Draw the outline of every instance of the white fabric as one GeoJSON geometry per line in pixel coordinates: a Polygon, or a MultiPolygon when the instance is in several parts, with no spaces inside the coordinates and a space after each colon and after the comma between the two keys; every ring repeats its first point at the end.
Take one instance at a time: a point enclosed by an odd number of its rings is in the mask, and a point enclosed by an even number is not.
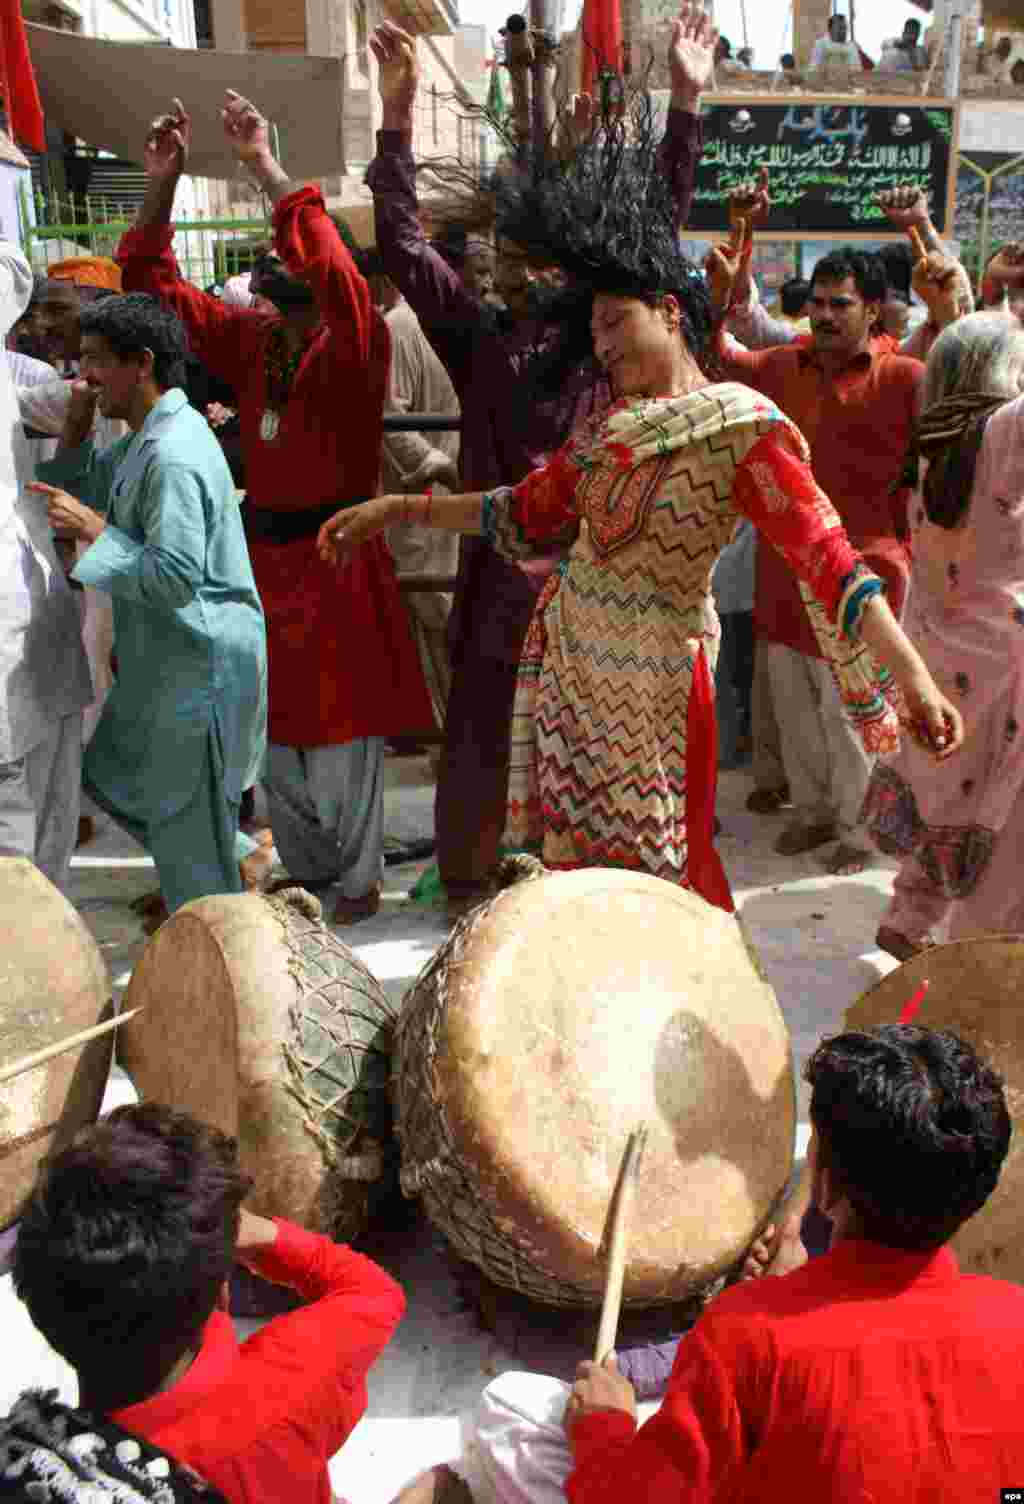
{"type": "MultiPolygon", "coordinates": [[[[108,594],[87,588],[81,596],[81,634],[85,649],[93,688],[92,702],[86,710],[83,725],[84,740],[87,745],[92,736],[113,683],[111,660],[113,649],[113,600],[108,594]]],[[[22,422],[42,433],[61,436],[73,383],[51,371],[51,378],[41,383],[18,382],[17,395],[22,422]]],[[[95,446],[99,450],[108,448],[126,434],[126,425],[120,420],[108,419],[97,413],[91,435],[95,446]]]]}
{"type": "Polygon", "coordinates": [[[254,301],[254,296],[250,289],[251,273],[247,272],[228,278],[224,285],[222,293],[222,300],[225,305],[243,308],[252,308],[254,301]]]}
{"type": "MultiPolygon", "coordinates": [[[[385,413],[402,415],[415,411],[458,419],[460,406],[450,378],[422,330],[414,311],[403,299],[385,315],[391,341],[391,357],[385,413]]],[[[385,433],[382,442],[382,494],[400,494],[409,489],[413,476],[431,456],[457,464],[459,449],[458,430],[432,433],[385,433]]],[[[387,538],[399,575],[418,576],[435,574],[454,576],[458,563],[459,535],[438,529],[411,526],[388,529],[387,538]]],[[[408,597],[409,611],[429,628],[444,631],[451,608],[451,595],[415,594],[408,597]]],[[[437,494],[448,494],[448,488],[437,484],[437,494]]]]}
{"type": "Polygon", "coordinates": [[[793,804],[792,823],[808,826],[834,822],[846,843],[871,850],[870,842],[859,819],[874,760],[866,753],[856,728],[847,720],[829,665],[825,661],[798,652],[781,644],[758,642],[758,656],[763,653],[774,705],[779,711],[778,721],[782,758],[793,804]]]}
{"type": "MultiPolygon", "coordinates": [[[[482,1392],[463,1457],[451,1467],[462,1477],[473,1494],[474,1504],[565,1504],[565,1484],[572,1467],[572,1455],[562,1421],[571,1387],[559,1380],[540,1374],[512,1371],[495,1378],[482,1392]]],[[[638,1406],[638,1419],[641,1424],[660,1407],[654,1403],[638,1406]]]]}
{"type": "MultiPolygon", "coordinates": [[[[0,364],[0,764],[15,764],[50,735],[56,722],[83,709],[93,696],[81,640],[77,609],[57,557],[43,499],[21,489],[34,473],[34,453],[25,435],[12,374],[12,363],[35,375],[22,358],[14,362],[6,350],[0,364]]],[[[0,339],[4,339],[29,302],[33,274],[18,247],[0,241],[0,339]]]]}
{"type": "Polygon", "coordinates": [[[51,722],[44,737],[24,756],[10,763],[0,763],[0,848],[27,856],[57,888],[64,890],[77,838],[80,804],[82,748],[82,714],[78,712],[51,722]]]}

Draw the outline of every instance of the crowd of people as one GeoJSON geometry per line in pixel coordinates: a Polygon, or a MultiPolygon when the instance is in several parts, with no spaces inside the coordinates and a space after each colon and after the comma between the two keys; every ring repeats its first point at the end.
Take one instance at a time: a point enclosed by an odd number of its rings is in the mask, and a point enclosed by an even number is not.
{"type": "MultiPolygon", "coordinates": [[[[914,244],[909,255],[834,248],[769,317],[751,278],[751,234],[770,204],[766,177],[733,195],[730,234],[699,269],[680,250],[701,145],[700,102],[720,40],[703,10],[686,4],[669,40],[670,104],[663,134],[642,91],[592,121],[566,156],[537,153],[496,179],[494,238],[424,232],[410,141],[418,79],[414,41],[392,22],[372,33],[384,116],[370,170],[377,246],[355,255],[316,188],[287,178],[256,105],[229,92],[222,123],[238,160],[273,205],[273,236],[243,287],[202,291],[182,276],[173,253],[175,191],[188,163],[191,122],[180,101],[155,122],[143,149],[148,191],[111,265],[89,258],[54,269],[38,293],[20,250],[0,244],[0,318],[17,343],[1,369],[0,841],[63,884],[79,830],[79,790],[151,852],[161,885],[151,925],[193,898],[266,884],[273,853],[245,828],[244,793],[260,781],[285,882],[333,897],[336,924],[370,917],[381,900],[384,743],[444,726],[436,805],[438,865],[453,920],[494,892],[503,852],[530,851],[549,869],[620,865],[685,885],[727,910],[733,898],[715,846],[716,665],[754,751],[752,809],[790,812],[776,849],[791,856],[828,845],[832,873],[859,872],[873,841],[902,862],[878,942],[902,960],[942,938],[1024,927],[1015,838],[1024,808],[1024,583],[1018,578],[1024,493],[1024,247],[1004,246],[985,267],[979,314],[963,267],[941,245],[919,191],[894,189],[882,207],[914,244]],[[460,435],[383,433],[386,411],[460,415],[460,435]],[[455,591],[406,608],[396,570],[445,578],[458,564],[455,591]],[[237,417],[235,474],[217,433],[237,417]]],[[[813,1132],[807,1179],[751,1261],[776,1273],[723,1296],[682,1343],[660,1415],[637,1433],[632,1389],[613,1364],[584,1365],[572,1391],[489,1387],[477,1428],[501,1499],[776,1496],[798,1469],[821,1496],[987,1500],[1023,1479],[1019,1289],[960,1275],[947,1242],[994,1190],[1010,1139],[1005,1090],[992,1070],[955,1037],[901,1025],[824,1042],[808,1065],[813,1132]],[[811,1201],[832,1220],[834,1247],[805,1265],[801,1221],[811,1201]]],[[[195,1469],[229,1500],[330,1499],[326,1463],[365,1409],[365,1376],[402,1317],[402,1291],[366,1258],[241,1207],[248,1188],[230,1140],[152,1103],[114,1113],[47,1164],[18,1231],[14,1280],[37,1325],[79,1373],[82,1411],[195,1469]],[[308,1301],[238,1350],[221,1307],[235,1257],[308,1301]]],[[[67,1467],[67,1422],[34,1403],[0,1431],[1,1485],[67,1467]]],[[[443,1468],[409,1486],[405,1504],[466,1498],[466,1483],[443,1468]]]]}

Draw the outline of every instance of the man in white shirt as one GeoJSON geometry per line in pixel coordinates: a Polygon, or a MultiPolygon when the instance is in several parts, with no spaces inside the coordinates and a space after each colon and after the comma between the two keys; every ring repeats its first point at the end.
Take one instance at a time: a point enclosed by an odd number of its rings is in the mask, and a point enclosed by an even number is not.
{"type": "MultiPolygon", "coordinates": [[[[10,364],[15,357],[0,359],[0,849],[29,857],[59,887],[64,886],[77,834],[81,770],[82,711],[93,697],[76,605],[58,560],[44,502],[21,489],[31,477],[35,459],[22,426],[10,364]]],[[[27,307],[32,291],[32,275],[25,257],[14,244],[0,240],[0,339],[4,339],[27,307]]]]}

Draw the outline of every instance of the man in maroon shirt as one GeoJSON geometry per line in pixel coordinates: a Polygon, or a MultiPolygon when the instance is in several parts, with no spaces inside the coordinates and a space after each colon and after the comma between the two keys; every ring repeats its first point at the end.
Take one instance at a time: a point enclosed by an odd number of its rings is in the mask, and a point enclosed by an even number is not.
{"type": "MultiPolygon", "coordinates": [[[[378,62],[383,118],[376,157],[366,176],[374,197],[377,245],[387,273],[411,306],[453,381],[462,410],[460,473],[468,492],[517,483],[561,445],[575,423],[609,399],[607,384],[595,368],[577,368],[558,392],[541,390],[538,378],[549,354],[552,329],[534,314],[531,293],[535,272],[515,247],[499,240],[494,286],[507,308],[500,313],[474,297],[441,252],[428,242],[419,219],[411,141],[417,78],[415,44],[407,34],[389,23],[376,29],[370,42],[378,62]]],[[[458,582],[450,623],[452,679],[436,805],[438,863],[452,915],[480,901],[489,891],[505,822],[510,725],[517,670],[526,631],[538,597],[556,561],[546,556],[521,567],[500,558],[483,539],[461,541],[458,582]]],[[[711,76],[717,34],[700,5],[686,3],[674,24],[668,51],[671,92],[664,146],[664,170],[673,183],[681,226],[688,215],[695,168],[701,147],[700,95],[711,76]]]]}
{"type": "Polygon", "coordinates": [[[108,1418],[194,1469],[233,1501],[258,1504],[331,1504],[328,1460],[341,1447],[367,1407],[366,1375],[401,1321],[405,1302],[399,1286],[369,1259],[284,1221],[256,1217],[240,1207],[252,1184],[239,1168],[235,1141],[189,1117],[154,1103],[121,1108],[82,1132],[44,1167],[20,1223],[13,1269],[15,1287],[40,1332],[77,1372],[81,1409],[108,1418]],[[294,1288],[309,1304],[270,1323],[239,1347],[226,1309],[228,1276],[236,1258],[262,1278],[294,1288]]]}
{"type": "Polygon", "coordinates": [[[869,1033],[851,1032],[822,1042],[804,1070],[811,1089],[811,1164],[815,1202],[833,1222],[833,1249],[786,1276],[736,1285],[719,1296],[680,1343],[666,1398],[659,1411],[637,1431],[634,1392],[614,1364],[581,1363],[573,1390],[536,1375],[505,1374],[485,1390],[476,1430],[498,1498],[574,1504],[757,1504],[792,1499],[858,1504],[989,1504],[1024,1481],[1024,1289],[1005,1281],[961,1274],[948,1240],[993,1194],[1008,1150],[1011,1126],[1001,1079],[958,1038],[911,1025],[891,1025],[869,1033]]]}

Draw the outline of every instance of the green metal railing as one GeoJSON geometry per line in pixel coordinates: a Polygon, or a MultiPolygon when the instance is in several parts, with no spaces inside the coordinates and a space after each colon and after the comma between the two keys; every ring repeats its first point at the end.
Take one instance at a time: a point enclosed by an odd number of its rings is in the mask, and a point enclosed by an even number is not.
{"type": "MultiPolygon", "coordinates": [[[[75,255],[112,256],[122,234],[134,224],[136,204],[90,195],[72,199],[36,192],[34,198],[35,215],[30,212],[28,196],[24,186],[21,193],[21,228],[23,248],[33,268],[42,272],[51,262],[75,255]]],[[[252,266],[254,249],[272,238],[271,222],[261,213],[249,219],[204,217],[175,221],[175,253],[184,276],[198,286],[220,283],[252,266]]]]}

